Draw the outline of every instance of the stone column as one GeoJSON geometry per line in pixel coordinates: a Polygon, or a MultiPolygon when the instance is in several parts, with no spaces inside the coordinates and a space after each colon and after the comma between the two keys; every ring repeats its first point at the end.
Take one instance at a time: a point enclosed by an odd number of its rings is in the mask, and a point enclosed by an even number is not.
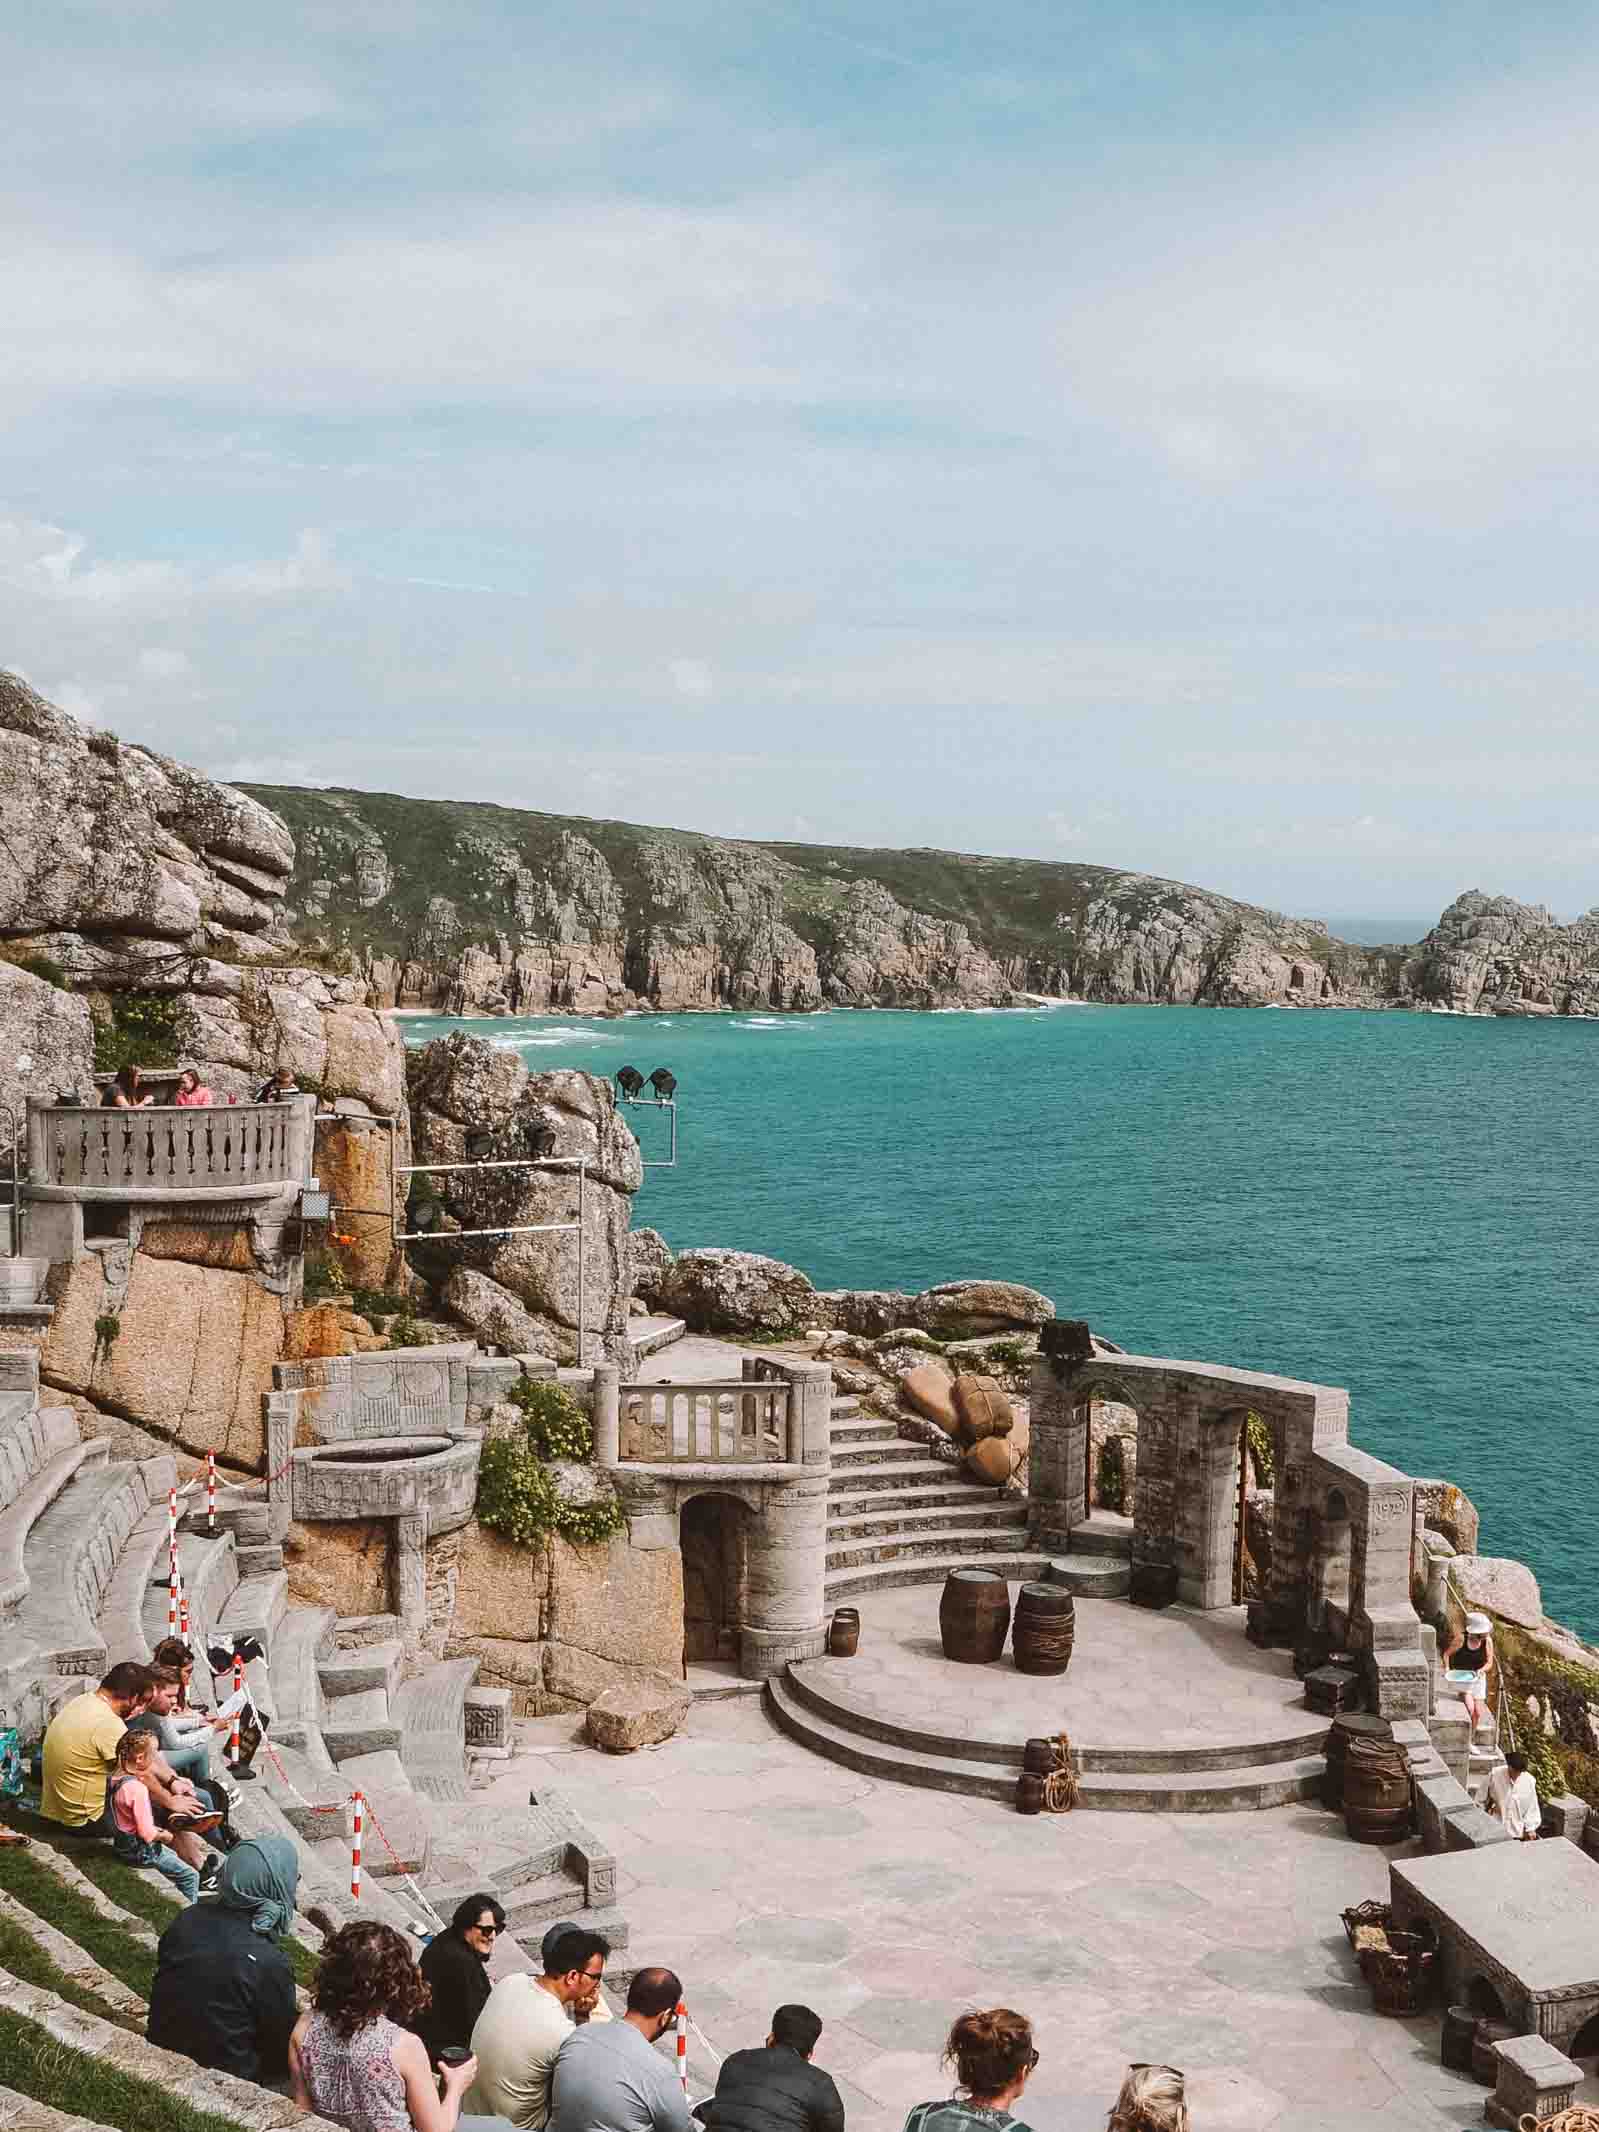
{"type": "Polygon", "coordinates": [[[423,1513],[400,1516],[393,1521],[392,1581],[395,1610],[409,1636],[420,1640],[427,1630],[426,1564],[427,1518],[423,1513]]]}
{"type": "Polygon", "coordinates": [[[1076,1388],[1076,1371],[1067,1359],[1040,1353],[1032,1365],[1030,1384],[1029,1514],[1032,1544],[1051,1552],[1063,1552],[1069,1547],[1071,1529],[1086,1517],[1088,1408],[1083,1394],[1076,1388]]]}
{"type": "Polygon", "coordinates": [[[603,1363],[596,1366],[593,1375],[593,1460],[596,1466],[613,1470],[620,1462],[620,1370],[613,1364],[603,1363]]]}
{"type": "Polygon", "coordinates": [[[789,1661],[818,1655],[826,1645],[825,1590],[827,1474],[822,1470],[795,1482],[768,1485],[749,1525],[746,1614],[740,1629],[740,1671],[744,1677],[759,1679],[781,1671],[789,1661]]]}
{"type": "Polygon", "coordinates": [[[791,1386],[790,1462],[826,1470],[830,1466],[832,1374],[826,1364],[804,1364],[787,1368],[791,1386]]]}
{"type": "Polygon", "coordinates": [[[267,1492],[268,1535],[271,1540],[282,1543],[293,1517],[293,1470],[289,1462],[297,1434],[302,1395],[296,1391],[277,1391],[263,1395],[267,1492]]]}

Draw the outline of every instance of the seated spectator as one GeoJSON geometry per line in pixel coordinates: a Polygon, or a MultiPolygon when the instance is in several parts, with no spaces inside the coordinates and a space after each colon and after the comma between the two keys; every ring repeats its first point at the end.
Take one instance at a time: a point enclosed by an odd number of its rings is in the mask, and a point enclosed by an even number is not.
{"type": "Polygon", "coordinates": [[[142,1710],[154,1683],[150,1668],[127,1661],[112,1667],[96,1689],[65,1703],[44,1733],[41,1816],[78,1835],[110,1837],[114,1828],[107,1803],[107,1777],[116,1766],[117,1749],[128,1719],[142,1710]]]}
{"type": "Polygon", "coordinates": [[[411,2024],[434,2063],[446,2047],[470,2048],[474,2026],[489,1997],[491,1988],[486,1968],[505,1923],[505,1911],[490,1893],[477,1893],[460,1902],[447,1929],[435,1935],[423,1951],[419,1965],[431,1998],[411,2024]]]}
{"type": "Polygon", "coordinates": [[[197,1071],[192,1068],[185,1068],[179,1078],[173,1102],[179,1107],[213,1107],[215,1100],[213,1091],[202,1082],[197,1071]]]}
{"type": "Polygon", "coordinates": [[[283,1099],[300,1093],[292,1071],[281,1065],[259,1090],[255,1100],[259,1103],[283,1099]]]}
{"type": "Polygon", "coordinates": [[[148,1107],[153,1103],[154,1097],[143,1092],[141,1075],[137,1066],[129,1064],[121,1067],[103,1093],[101,1099],[101,1107],[130,1108],[148,1107]]]}
{"type": "Polygon", "coordinates": [[[208,1771],[208,1751],[203,1736],[197,1745],[189,1734],[178,1731],[173,1722],[181,1687],[179,1674],[166,1664],[153,1666],[154,1684],[147,1707],[129,1721],[128,1730],[148,1732],[155,1744],[158,1758],[147,1781],[160,1820],[221,1815],[220,1825],[206,1832],[219,1850],[227,1851],[236,1840],[227,1817],[239,1795],[233,1787],[210,1778],[208,1771]]]}
{"type": "Polygon", "coordinates": [[[831,2077],[810,2062],[823,2025],[819,2016],[803,2005],[784,2005],[775,2010],[765,2048],[736,2051],[722,2063],[713,2100],[696,2114],[716,2132],[843,2132],[845,2117],[842,2101],[831,2077]]]}
{"type": "Polygon", "coordinates": [[[1119,2095],[1107,2121],[1107,2132],[1189,2132],[1190,2122],[1184,2096],[1184,2075],[1170,2066],[1143,2063],[1130,2066],[1119,2095]]]}
{"type": "Polygon", "coordinates": [[[147,1732],[124,1730],[117,1747],[117,1774],[110,1780],[108,1803],[113,1823],[112,1847],[119,1858],[132,1866],[153,1868],[172,1880],[190,1903],[197,1901],[206,1853],[197,1836],[157,1825],[147,1781],[155,1758],[155,1740],[147,1732]]]}
{"type": "Polygon", "coordinates": [[[311,2010],[297,2021],[289,2042],[290,2094],[296,2104],[354,2132],[455,2132],[462,2096],[476,2072],[475,2059],[442,2068],[443,2097],[422,2041],[405,2026],[423,2007],[428,1989],[400,1932],[374,1921],[345,1925],[324,1948],[311,2010]]]}
{"type": "MultiPolygon", "coordinates": [[[[574,2025],[580,2026],[591,2020],[605,2022],[614,2018],[606,2000],[602,1984],[587,2007],[575,2001],[569,2009],[574,2025]]],[[[551,1924],[542,1936],[540,1953],[543,1972],[547,1974],[553,1973],[553,1959],[557,1942],[565,1933],[579,1929],[574,1920],[563,1920],[551,1924]]],[[[604,1951],[608,1957],[610,1949],[607,1942],[604,1951]]]]}
{"type": "MultiPolygon", "coordinates": [[[[177,1691],[170,1710],[163,1714],[163,1755],[177,1773],[198,1781],[211,1779],[209,1744],[212,1732],[226,1739],[231,1722],[212,1711],[195,1707],[191,1700],[194,1665],[194,1652],[180,1636],[162,1639],[153,1653],[153,1669],[169,1668],[177,1677],[177,1691]],[[169,1734],[175,1746],[165,1744],[169,1734]]],[[[218,1788],[236,1798],[236,1789],[221,1781],[218,1788]]]]}
{"type": "Polygon", "coordinates": [[[913,2107],[906,2118],[904,2132],[983,2132],[1028,2131],[1021,2120],[1011,2115],[1011,2105],[1019,2099],[1038,2060],[1028,2019],[1014,2010],[1001,2008],[967,2013],[954,2022],[947,2041],[943,2062],[957,2074],[958,2094],[947,2100],[935,2100],[913,2107]]]}
{"type": "Polygon", "coordinates": [[[291,1960],[277,1940],[293,1924],[299,1867],[293,1843],[286,1837],[267,1836],[240,1841],[222,1867],[215,1899],[181,1911],[161,1935],[146,2032],[151,2043],[183,2053],[201,2065],[256,2082],[281,2084],[287,2080],[289,2039],[298,2015],[291,1960]]]}
{"type": "Polygon", "coordinates": [[[686,2097],[670,2063],[653,2046],[670,2027],[684,1987],[671,1970],[653,1967],[638,1971],[631,1983],[622,2020],[576,2028],[561,2044],[554,2063],[549,2122],[550,2132],[696,2132],[686,2097]]]}
{"type": "Polygon", "coordinates": [[[543,1974],[536,1978],[523,1973],[511,1973],[496,1982],[472,2032],[471,2045],[479,2067],[470,2105],[473,2110],[506,2118],[526,2132],[539,2132],[549,2121],[552,2070],[560,2048],[575,2031],[575,2015],[597,1998],[609,1943],[597,1935],[568,1924],[546,1939],[543,1974]]]}
{"type": "Polygon", "coordinates": [[[1506,1754],[1504,1767],[1494,1770],[1489,1780],[1490,1809],[1502,1822],[1509,1836],[1518,1841],[1532,1841],[1541,1834],[1542,1812],[1535,1780],[1530,1773],[1527,1756],[1513,1749],[1506,1754]]]}

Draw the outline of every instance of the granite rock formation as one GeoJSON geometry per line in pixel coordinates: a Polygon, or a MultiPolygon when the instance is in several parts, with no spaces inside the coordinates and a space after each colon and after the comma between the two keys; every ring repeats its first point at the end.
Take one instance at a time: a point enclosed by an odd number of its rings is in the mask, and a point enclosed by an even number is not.
{"type": "Polygon", "coordinates": [[[1599,907],[1563,927],[1546,908],[1472,890],[1452,903],[1404,966],[1403,985],[1410,999],[1460,1012],[1488,1012],[1512,1016],[1599,1015],[1599,907]]]}

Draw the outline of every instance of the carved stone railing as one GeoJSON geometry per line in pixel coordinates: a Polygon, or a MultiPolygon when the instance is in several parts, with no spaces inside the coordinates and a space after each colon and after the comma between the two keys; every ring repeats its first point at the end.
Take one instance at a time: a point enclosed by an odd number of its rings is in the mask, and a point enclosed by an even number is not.
{"type": "Polygon", "coordinates": [[[191,1108],[164,1106],[132,1110],[79,1108],[29,1103],[27,1185],[46,1194],[91,1198],[187,1198],[198,1195],[253,1196],[265,1188],[304,1183],[310,1172],[311,1097],[261,1104],[191,1108]]]}
{"type": "Polygon", "coordinates": [[[751,1466],[798,1463],[802,1454],[797,1440],[797,1405],[792,1384],[785,1381],[764,1382],[648,1383],[621,1385],[619,1465],[702,1465],[751,1466]]]}

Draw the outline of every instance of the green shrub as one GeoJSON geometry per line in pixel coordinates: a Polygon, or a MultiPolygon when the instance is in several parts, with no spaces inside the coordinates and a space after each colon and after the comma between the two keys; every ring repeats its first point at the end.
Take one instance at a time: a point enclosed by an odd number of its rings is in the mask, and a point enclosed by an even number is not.
{"type": "Polygon", "coordinates": [[[98,1073],[115,1073],[127,1064],[147,1069],[177,1065],[181,1046],[180,1012],[176,1001],[165,996],[129,992],[111,996],[110,1019],[96,1023],[94,1045],[94,1068],[98,1073]]]}
{"type": "Polygon", "coordinates": [[[1256,1485],[1263,1488],[1274,1486],[1275,1476],[1275,1455],[1273,1438],[1267,1423],[1257,1414],[1251,1411],[1246,1418],[1246,1440],[1256,1485]]]}
{"type": "Polygon", "coordinates": [[[410,1301],[405,1295],[359,1287],[355,1287],[351,1297],[351,1306],[356,1312],[370,1320],[380,1317],[401,1316],[410,1314],[410,1301]]]}
{"type": "Polygon", "coordinates": [[[350,1294],[348,1278],[342,1265],[335,1254],[325,1248],[307,1252],[305,1256],[302,1295],[306,1304],[330,1300],[346,1301],[350,1294]]]}
{"type": "Polygon", "coordinates": [[[591,1422],[569,1390],[551,1379],[521,1379],[508,1396],[526,1417],[528,1441],[538,1458],[568,1461],[586,1461],[592,1456],[593,1442],[591,1422]]]}
{"type": "Polygon", "coordinates": [[[407,1309],[394,1318],[388,1329],[388,1346],[395,1349],[426,1345],[420,1324],[407,1309]]]}
{"type": "Polygon", "coordinates": [[[1599,1670],[1566,1658],[1506,1621],[1494,1619],[1495,1661],[1517,1744],[1526,1752],[1541,1796],[1569,1790],[1599,1812],[1599,1757],[1594,1754],[1589,1721],[1589,1705],[1599,1705],[1599,1670]],[[1527,1710],[1527,1697],[1537,1697],[1540,1714],[1536,1719],[1527,1710]],[[1553,1737],[1542,1730],[1546,1715],[1554,1726],[1553,1737]]]}
{"type": "Polygon", "coordinates": [[[613,1496],[596,1503],[578,1505],[561,1502],[553,1477],[524,1435],[491,1438],[482,1445],[476,1512],[479,1522],[520,1546],[537,1549],[552,1532],[576,1544],[594,1544],[623,1529],[625,1518],[620,1504],[613,1496]]]}

